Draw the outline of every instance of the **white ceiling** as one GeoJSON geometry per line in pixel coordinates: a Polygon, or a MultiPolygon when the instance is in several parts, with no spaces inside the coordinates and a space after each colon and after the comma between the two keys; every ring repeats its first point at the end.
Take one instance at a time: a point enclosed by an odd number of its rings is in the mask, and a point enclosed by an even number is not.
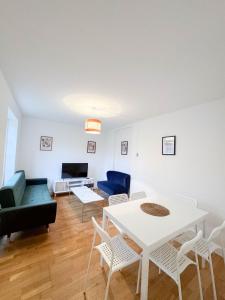
{"type": "Polygon", "coordinates": [[[225,96],[225,0],[212,0],[153,0],[88,0],[22,0],[18,1],[8,0],[0,0],[0,66],[24,114],[37,117],[66,122],[82,123],[85,117],[105,116],[101,118],[106,127],[117,127],[133,121],[217,99],[225,96]],[[67,102],[63,102],[63,98],[72,94],[75,96],[67,102]]]}

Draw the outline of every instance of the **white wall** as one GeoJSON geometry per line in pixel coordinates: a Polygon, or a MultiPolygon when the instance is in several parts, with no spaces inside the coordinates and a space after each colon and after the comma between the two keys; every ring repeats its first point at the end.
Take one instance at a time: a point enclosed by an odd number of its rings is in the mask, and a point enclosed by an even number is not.
{"type": "Polygon", "coordinates": [[[126,161],[129,160],[130,164],[130,172],[132,176],[132,189],[135,182],[139,183],[142,187],[168,195],[176,193],[185,194],[197,198],[199,202],[199,206],[210,212],[209,225],[211,227],[225,219],[225,100],[221,100],[197,106],[183,110],[138,122],[114,132],[115,148],[114,153],[120,151],[120,145],[119,141],[126,139],[124,132],[126,132],[129,143],[129,157],[114,155],[114,166],[121,171],[128,171],[126,161]],[[177,135],[177,156],[161,156],[161,138],[167,135],[177,135]]]}
{"type": "Polygon", "coordinates": [[[43,177],[48,177],[50,186],[55,179],[61,179],[61,166],[62,162],[87,162],[89,165],[89,177],[92,177],[96,180],[105,179],[106,155],[106,140],[107,134],[95,135],[85,134],[83,127],[62,123],[43,120],[34,118],[24,117],[22,123],[21,138],[19,160],[19,168],[24,169],[28,178],[43,177]],[[53,151],[40,151],[40,136],[52,136],[54,140],[53,145],[53,151]],[[89,140],[97,141],[96,154],[87,153],[87,141],[89,140]]]}
{"type": "Polygon", "coordinates": [[[19,123],[18,134],[18,138],[19,136],[20,126],[21,114],[19,109],[8,86],[0,70],[0,185],[1,187],[3,181],[4,167],[5,146],[6,140],[7,122],[8,112],[8,108],[10,108],[13,112],[17,118],[19,123]]]}

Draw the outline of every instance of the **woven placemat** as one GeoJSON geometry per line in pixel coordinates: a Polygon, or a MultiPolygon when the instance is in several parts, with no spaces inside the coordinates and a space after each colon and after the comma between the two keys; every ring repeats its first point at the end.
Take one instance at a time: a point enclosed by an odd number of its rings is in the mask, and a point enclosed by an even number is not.
{"type": "Polygon", "coordinates": [[[162,206],[155,203],[143,203],[142,205],[141,203],[141,208],[144,212],[153,216],[156,216],[161,217],[166,216],[170,214],[170,212],[167,208],[162,206]]]}

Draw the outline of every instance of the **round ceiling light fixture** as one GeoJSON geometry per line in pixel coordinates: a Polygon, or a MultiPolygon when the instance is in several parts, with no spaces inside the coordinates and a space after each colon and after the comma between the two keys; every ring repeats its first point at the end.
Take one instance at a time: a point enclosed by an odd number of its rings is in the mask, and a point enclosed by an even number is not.
{"type": "Polygon", "coordinates": [[[102,122],[100,120],[92,118],[90,118],[85,121],[85,132],[91,134],[100,134],[101,132],[101,126],[102,122]]]}

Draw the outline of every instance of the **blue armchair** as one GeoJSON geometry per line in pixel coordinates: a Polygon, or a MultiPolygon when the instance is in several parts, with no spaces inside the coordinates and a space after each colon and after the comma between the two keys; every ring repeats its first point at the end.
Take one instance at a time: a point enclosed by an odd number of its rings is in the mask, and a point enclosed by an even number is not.
{"type": "Polygon", "coordinates": [[[108,171],[107,174],[107,181],[98,181],[97,184],[98,188],[103,191],[110,195],[114,195],[124,193],[129,194],[130,186],[130,175],[128,174],[116,171],[108,171]]]}

